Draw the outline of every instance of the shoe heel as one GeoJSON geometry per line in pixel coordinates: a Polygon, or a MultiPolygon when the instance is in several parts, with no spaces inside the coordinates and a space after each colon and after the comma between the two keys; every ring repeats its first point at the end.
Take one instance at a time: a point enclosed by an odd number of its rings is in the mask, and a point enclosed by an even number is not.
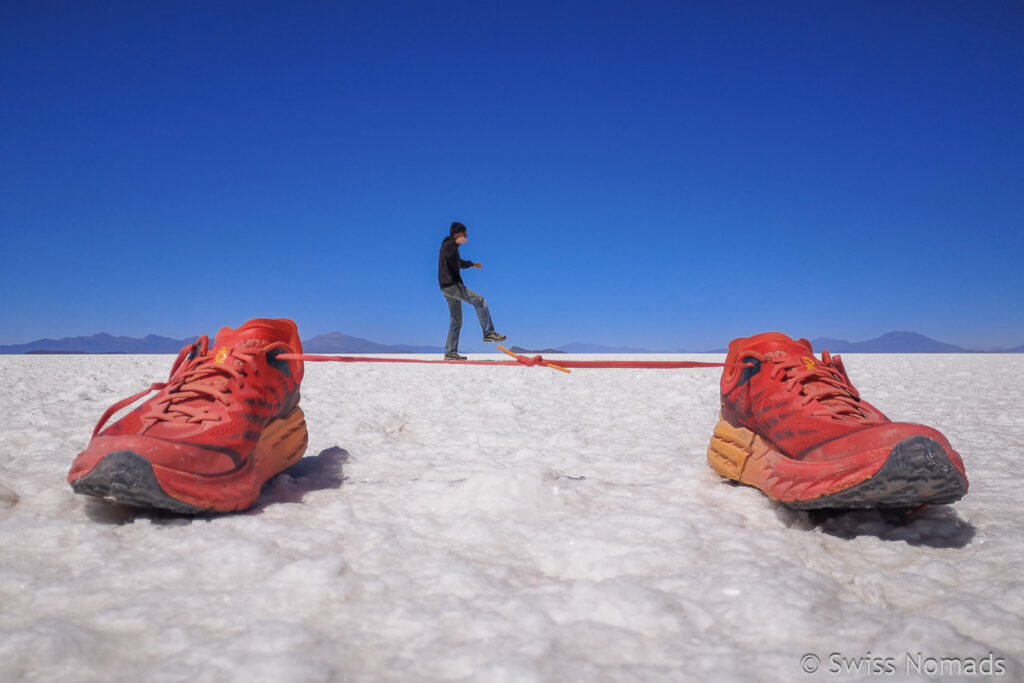
{"type": "Polygon", "coordinates": [[[268,424],[254,450],[254,465],[258,479],[261,484],[298,461],[304,455],[308,441],[308,435],[303,411],[297,405],[288,415],[268,424]]]}
{"type": "Polygon", "coordinates": [[[707,456],[708,462],[712,469],[723,477],[737,481],[742,481],[741,477],[748,460],[753,453],[757,436],[751,431],[741,427],[735,427],[722,419],[720,414],[720,419],[715,428],[708,447],[707,456]]]}

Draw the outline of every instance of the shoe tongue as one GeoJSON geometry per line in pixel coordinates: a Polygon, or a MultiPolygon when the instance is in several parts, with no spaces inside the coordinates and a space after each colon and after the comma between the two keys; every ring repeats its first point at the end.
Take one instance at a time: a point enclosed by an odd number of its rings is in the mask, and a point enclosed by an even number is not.
{"type": "MultiPolygon", "coordinates": [[[[224,365],[230,362],[232,369],[239,370],[245,365],[242,360],[232,355],[232,351],[236,350],[251,354],[268,345],[277,338],[277,332],[268,326],[250,324],[236,330],[224,326],[218,333],[213,343],[210,347],[210,352],[213,356],[212,365],[224,365]]],[[[228,376],[217,374],[196,381],[190,384],[219,390],[224,388],[228,382],[228,376]]]]}
{"type": "MultiPolygon", "coordinates": [[[[741,353],[752,352],[770,360],[777,360],[787,357],[798,359],[802,364],[802,368],[811,369],[823,364],[822,360],[815,358],[811,344],[807,339],[794,340],[783,334],[775,332],[770,332],[742,340],[741,353]]],[[[849,403],[836,399],[837,391],[844,392],[832,383],[823,381],[814,374],[802,381],[802,391],[806,396],[817,397],[821,405],[849,413],[852,409],[849,403]]],[[[850,395],[856,398],[855,390],[850,395]]]]}
{"type": "MultiPolygon", "coordinates": [[[[280,332],[269,325],[255,324],[251,322],[236,330],[224,326],[218,333],[211,347],[211,351],[214,355],[214,364],[223,364],[230,356],[232,350],[236,349],[248,353],[256,352],[280,338],[280,332]]],[[[242,364],[240,360],[234,359],[234,367],[240,368],[242,364]]]]}
{"type": "MultiPolygon", "coordinates": [[[[811,344],[806,339],[794,340],[778,333],[769,333],[764,335],[758,335],[762,339],[752,338],[755,342],[744,347],[763,354],[766,359],[776,359],[784,357],[791,357],[798,358],[802,364],[801,371],[804,367],[809,370],[823,364],[823,360],[815,358],[811,344]]],[[[819,397],[819,401],[823,406],[849,410],[850,405],[837,399],[837,387],[832,383],[819,380],[815,374],[802,382],[803,394],[810,397],[819,397]]]]}
{"type": "Polygon", "coordinates": [[[226,327],[222,328],[217,334],[213,344],[214,348],[227,347],[233,347],[243,349],[259,349],[280,338],[280,332],[270,326],[250,323],[236,330],[226,327]]]}
{"type": "MultiPolygon", "coordinates": [[[[206,361],[200,366],[194,369],[193,373],[206,375],[186,382],[178,388],[186,392],[200,388],[218,392],[227,389],[230,378],[226,373],[209,373],[209,363],[215,366],[229,364],[233,370],[242,370],[245,364],[243,360],[233,355],[232,351],[240,351],[249,354],[258,353],[259,350],[280,339],[281,332],[270,326],[251,322],[236,330],[226,327],[219,331],[213,343],[209,345],[209,353],[213,355],[212,361],[206,361]]],[[[205,394],[188,398],[177,396],[171,399],[171,405],[188,406],[199,406],[209,404],[213,398],[205,394]]]]}
{"type": "Polygon", "coordinates": [[[748,338],[743,345],[743,352],[750,351],[770,359],[774,359],[789,356],[808,359],[814,363],[813,349],[807,339],[794,340],[782,333],[770,332],[748,338]]]}

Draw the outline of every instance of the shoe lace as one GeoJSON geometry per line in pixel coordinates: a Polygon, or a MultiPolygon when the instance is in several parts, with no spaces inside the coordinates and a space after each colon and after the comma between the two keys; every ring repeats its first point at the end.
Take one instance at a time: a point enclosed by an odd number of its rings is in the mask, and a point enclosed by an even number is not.
{"type": "Polygon", "coordinates": [[[818,408],[812,411],[811,415],[843,421],[867,422],[868,417],[861,404],[859,393],[850,380],[839,356],[831,356],[828,351],[823,351],[821,361],[811,358],[799,358],[788,355],[769,359],[772,364],[770,378],[774,380],[781,375],[788,391],[798,390],[802,398],[799,405],[805,406],[813,402],[818,404],[818,408]]]}
{"type": "Polygon", "coordinates": [[[102,415],[93,432],[94,438],[113,414],[153,391],[166,391],[153,402],[153,409],[146,417],[155,423],[162,422],[196,423],[223,419],[221,414],[217,409],[217,405],[229,406],[233,378],[238,389],[245,388],[245,378],[249,376],[246,367],[256,355],[268,353],[276,349],[289,350],[284,342],[275,342],[263,347],[249,351],[237,348],[214,352],[210,350],[208,336],[202,335],[195,344],[185,346],[179,353],[173,365],[167,382],[155,383],[141,392],[116,402],[102,415]]]}

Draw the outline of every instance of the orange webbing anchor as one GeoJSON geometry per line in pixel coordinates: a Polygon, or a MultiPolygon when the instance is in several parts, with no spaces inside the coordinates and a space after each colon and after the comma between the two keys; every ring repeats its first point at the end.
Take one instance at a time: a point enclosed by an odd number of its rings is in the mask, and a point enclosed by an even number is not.
{"type": "Polygon", "coordinates": [[[516,359],[518,362],[530,367],[537,365],[548,367],[561,371],[567,374],[571,372],[570,370],[545,360],[539,355],[532,357],[524,356],[513,352],[498,344],[497,348],[516,359]]]}

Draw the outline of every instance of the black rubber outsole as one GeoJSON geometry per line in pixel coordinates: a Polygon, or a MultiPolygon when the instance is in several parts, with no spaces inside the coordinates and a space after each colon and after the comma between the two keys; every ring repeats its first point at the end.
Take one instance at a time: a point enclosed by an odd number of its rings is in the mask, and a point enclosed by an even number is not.
{"type": "Polygon", "coordinates": [[[894,447],[884,465],[870,478],[844,491],[807,501],[785,502],[787,506],[798,509],[833,508],[908,508],[926,504],[946,504],[955,502],[964,496],[967,490],[967,481],[952,464],[947,453],[938,442],[923,436],[914,436],[901,442],[894,447]]]}
{"type": "Polygon", "coordinates": [[[97,497],[116,503],[142,508],[151,508],[189,515],[209,514],[213,511],[188,504],[169,496],[160,486],[153,472],[151,464],[141,456],[131,450],[119,450],[107,454],[91,472],[71,484],[75,493],[97,497]]]}

